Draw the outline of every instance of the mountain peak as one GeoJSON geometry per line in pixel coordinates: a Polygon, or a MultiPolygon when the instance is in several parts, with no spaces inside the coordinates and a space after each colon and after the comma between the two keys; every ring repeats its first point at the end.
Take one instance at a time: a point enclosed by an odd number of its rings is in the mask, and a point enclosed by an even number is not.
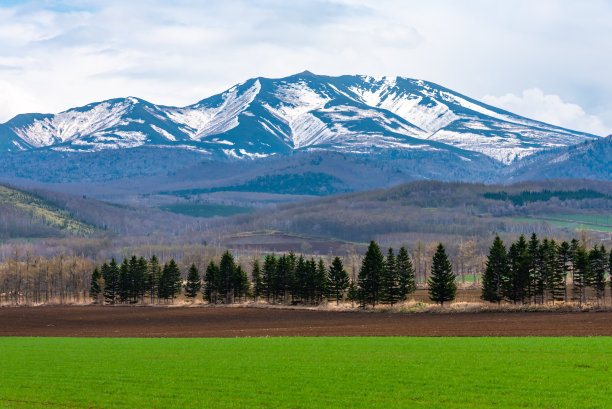
{"type": "Polygon", "coordinates": [[[296,76],[315,76],[317,75],[308,70],[305,70],[297,74],[294,75],[296,76]]]}

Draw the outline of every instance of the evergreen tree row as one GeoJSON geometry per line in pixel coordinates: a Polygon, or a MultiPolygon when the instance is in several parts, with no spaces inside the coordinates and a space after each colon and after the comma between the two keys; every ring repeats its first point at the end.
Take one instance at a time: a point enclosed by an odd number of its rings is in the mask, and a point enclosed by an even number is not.
{"type": "Polygon", "coordinates": [[[340,257],[335,257],[328,267],[322,259],[306,258],[302,255],[298,256],[292,252],[278,256],[272,254],[265,257],[262,265],[255,259],[250,278],[245,270],[236,263],[231,253],[226,250],[218,264],[211,260],[202,276],[194,264],[189,269],[184,287],[180,271],[173,259],[160,268],[158,259],[154,256],[149,260],[133,256],[118,265],[114,259],[109,263],[104,263],[100,269],[95,269],[92,275],[90,294],[93,299],[111,304],[142,302],[146,299],[155,302],[172,300],[184,291],[186,298],[196,298],[201,292],[204,300],[212,304],[221,303],[229,304],[247,300],[250,296],[256,301],[261,299],[274,304],[319,304],[325,299],[338,303],[345,298],[352,301],[359,301],[363,306],[381,303],[393,304],[404,300],[416,289],[414,269],[406,249],[402,247],[396,256],[392,248],[388,250],[387,257],[383,256],[378,245],[372,241],[364,258],[357,282],[351,282],[340,257]]]}
{"type": "Polygon", "coordinates": [[[507,249],[500,238],[496,237],[490,249],[482,282],[482,300],[499,303],[503,300],[519,303],[545,303],[559,301],[576,301],[581,305],[587,302],[590,294],[599,302],[605,301],[606,275],[610,273],[612,262],[612,252],[608,253],[603,246],[595,246],[590,250],[584,249],[575,238],[569,243],[565,241],[558,243],[551,239],[545,238],[540,240],[534,232],[528,242],[523,235],[507,249]]]}
{"type": "Polygon", "coordinates": [[[92,274],[91,280],[90,295],[94,300],[103,301],[109,304],[142,302],[147,298],[151,303],[163,301],[174,300],[182,291],[182,281],[179,267],[173,259],[161,267],[156,256],[152,256],[149,260],[134,256],[124,259],[120,265],[113,259],[108,263],[104,263],[100,269],[96,268],[92,274]]]}

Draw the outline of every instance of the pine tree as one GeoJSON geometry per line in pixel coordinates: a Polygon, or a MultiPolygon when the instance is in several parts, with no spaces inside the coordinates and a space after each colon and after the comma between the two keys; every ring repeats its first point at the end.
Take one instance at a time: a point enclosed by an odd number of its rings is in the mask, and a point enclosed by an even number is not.
{"type": "Polygon", "coordinates": [[[106,262],[102,267],[101,271],[105,284],[104,293],[104,297],[107,303],[114,304],[117,300],[118,296],[119,284],[119,277],[120,273],[119,268],[114,258],[113,258],[107,267],[106,262]]]}
{"type": "Polygon", "coordinates": [[[389,248],[386,259],[384,261],[383,273],[381,277],[381,301],[393,305],[399,300],[399,277],[396,259],[392,248],[389,248]]]}
{"type": "Polygon", "coordinates": [[[312,304],[316,303],[316,284],[317,268],[317,264],[313,257],[310,260],[306,261],[306,282],[307,287],[308,301],[312,304]]]}
{"type": "Polygon", "coordinates": [[[577,246],[573,255],[572,263],[573,267],[573,273],[574,277],[573,286],[574,299],[577,299],[581,306],[586,300],[586,288],[588,288],[590,272],[589,255],[583,247],[577,246]]]}
{"type": "Polygon", "coordinates": [[[507,255],[506,249],[502,241],[499,236],[496,236],[490,250],[486,264],[486,268],[482,280],[482,291],[481,298],[486,301],[500,303],[503,297],[502,291],[504,280],[509,274],[507,255]]]}
{"type": "Polygon", "coordinates": [[[553,239],[549,244],[549,249],[547,257],[548,268],[549,274],[547,284],[550,297],[554,306],[554,302],[564,300],[565,296],[565,280],[564,263],[559,253],[560,248],[553,239]]]}
{"type": "MultiPolygon", "coordinates": [[[[608,267],[608,274],[610,278],[610,287],[612,292],[612,247],[609,252],[608,267]]],[[[612,299],[612,295],[611,293],[611,297],[612,299]]]]}
{"type": "Polygon", "coordinates": [[[399,279],[399,286],[398,290],[399,300],[404,301],[407,299],[408,294],[412,293],[416,290],[415,273],[411,260],[405,247],[401,247],[398,253],[397,260],[397,271],[399,279]]]}
{"type": "Polygon", "coordinates": [[[235,270],[233,289],[234,289],[234,298],[238,298],[239,302],[243,297],[245,298],[250,295],[250,285],[248,277],[246,271],[238,264],[235,270]]]}
{"type": "Polygon", "coordinates": [[[528,297],[530,281],[530,259],[528,251],[528,245],[523,235],[521,235],[518,240],[510,246],[508,253],[508,264],[509,268],[507,277],[502,288],[504,297],[510,300],[514,303],[521,302],[525,302],[525,298],[528,297]]]}
{"type": "Polygon", "coordinates": [[[136,269],[136,275],[135,279],[136,285],[136,293],[141,302],[144,302],[144,298],[147,291],[148,282],[149,276],[149,268],[148,261],[144,257],[140,257],[137,264],[136,269]]]}
{"type": "Polygon", "coordinates": [[[342,294],[345,292],[349,285],[349,277],[346,271],[343,266],[342,260],[336,256],[332,262],[331,267],[330,265],[328,275],[329,291],[330,295],[334,296],[338,305],[341,298],[342,298],[342,294]]]}
{"type": "Polygon", "coordinates": [[[606,279],[605,279],[607,259],[607,252],[603,246],[599,247],[595,246],[589,253],[590,281],[590,283],[594,288],[598,304],[603,298],[605,302],[605,295],[606,279]]]}
{"type": "MultiPolygon", "coordinates": [[[[270,299],[273,294],[274,278],[276,274],[276,257],[272,254],[266,256],[263,267],[262,276],[262,280],[266,296],[267,302],[270,302],[270,299]]],[[[274,302],[277,300],[273,300],[274,302]]]]}
{"type": "Polygon", "coordinates": [[[187,298],[194,299],[197,295],[202,287],[202,281],[199,272],[198,268],[193,263],[188,272],[187,281],[185,285],[185,294],[187,298]]]}
{"type": "Polygon", "coordinates": [[[148,264],[147,281],[147,290],[150,295],[150,300],[152,304],[155,300],[155,299],[159,300],[158,293],[158,288],[162,273],[158,258],[153,254],[148,264]]]}
{"type": "Polygon", "coordinates": [[[174,303],[174,299],[181,293],[182,285],[182,281],[180,271],[174,259],[172,259],[164,265],[160,282],[160,297],[166,300],[171,299],[174,303]]]}
{"type": "Polygon", "coordinates": [[[104,284],[100,270],[96,267],[92,273],[89,295],[96,302],[98,302],[100,298],[100,294],[102,293],[104,284]]]}
{"type": "Polygon", "coordinates": [[[130,268],[128,259],[126,257],[123,261],[119,269],[119,283],[118,294],[120,303],[124,303],[129,300],[132,288],[132,278],[130,272],[130,268]]]}
{"type": "Polygon", "coordinates": [[[216,304],[218,301],[218,286],[220,273],[218,267],[212,259],[208,265],[205,273],[204,284],[204,299],[212,304],[216,304]]]}
{"type": "Polygon", "coordinates": [[[233,303],[234,293],[235,274],[236,266],[233,256],[229,251],[225,251],[222,256],[219,266],[220,278],[220,284],[219,293],[221,297],[225,298],[225,303],[229,304],[233,303]]]}
{"type": "Polygon", "coordinates": [[[538,289],[539,281],[540,283],[541,264],[539,260],[540,258],[540,242],[535,233],[532,233],[531,239],[528,243],[528,247],[527,250],[529,258],[529,283],[528,288],[527,295],[531,302],[532,296],[535,303],[539,294],[538,289]]]}
{"type": "Polygon", "coordinates": [[[431,275],[428,281],[428,289],[431,300],[439,303],[442,307],[446,301],[451,301],[455,299],[457,288],[455,281],[455,277],[452,271],[452,266],[448,260],[444,246],[440,243],[437,248],[436,252],[433,257],[431,271],[431,275]]]}
{"type": "Polygon", "coordinates": [[[302,255],[300,255],[297,261],[296,268],[295,280],[294,285],[294,291],[296,291],[297,298],[299,298],[302,303],[307,303],[309,295],[308,272],[309,274],[308,264],[302,255]]]}
{"type": "Polygon", "coordinates": [[[315,295],[315,303],[321,303],[328,290],[327,271],[326,267],[323,260],[319,259],[317,266],[315,275],[314,279],[315,295]]]}
{"type": "Polygon", "coordinates": [[[383,256],[377,243],[373,241],[371,241],[366,252],[358,277],[359,292],[361,296],[361,306],[364,307],[368,304],[371,304],[373,308],[380,300],[380,283],[384,268],[384,261],[383,256]]]}
{"type": "Polygon", "coordinates": [[[252,275],[253,287],[253,297],[255,302],[257,302],[259,298],[264,294],[264,287],[260,268],[258,260],[254,260],[253,267],[252,275]]]}

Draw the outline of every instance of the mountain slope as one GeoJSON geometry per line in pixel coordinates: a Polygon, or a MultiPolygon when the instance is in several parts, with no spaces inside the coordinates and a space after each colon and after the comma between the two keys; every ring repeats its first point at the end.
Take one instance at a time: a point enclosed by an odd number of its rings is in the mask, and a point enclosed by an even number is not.
{"type": "Polygon", "coordinates": [[[76,218],[68,211],[55,203],[35,194],[6,185],[0,185],[0,239],[19,237],[29,237],[75,235],[83,236],[92,234],[97,230],[94,226],[76,218]]]}
{"type": "Polygon", "coordinates": [[[610,180],[612,176],[612,134],[608,137],[592,141],[586,141],[580,144],[567,147],[543,151],[528,157],[504,170],[502,180],[509,181],[514,181],[538,179],[567,178],[585,178],[601,180],[610,180]]]}
{"type": "Polygon", "coordinates": [[[289,153],[298,150],[329,150],[347,153],[366,153],[381,149],[397,151],[448,151],[463,155],[464,151],[478,152],[506,164],[543,149],[574,145],[597,137],[530,120],[487,105],[430,82],[404,78],[375,78],[367,76],[348,76],[332,77],[305,72],[280,79],[256,78],[237,85],[222,93],[183,108],[156,105],[134,97],[104,101],[66,111],[56,115],[28,114],[18,116],[0,126],[0,151],[19,151],[46,148],[57,150],[91,151],[148,146],[166,146],[194,149],[215,158],[255,158],[289,153]]]}

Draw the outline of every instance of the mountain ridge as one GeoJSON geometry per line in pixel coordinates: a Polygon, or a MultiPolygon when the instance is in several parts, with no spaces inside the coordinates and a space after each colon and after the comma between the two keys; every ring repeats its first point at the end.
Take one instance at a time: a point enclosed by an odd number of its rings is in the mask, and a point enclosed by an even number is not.
{"type": "Polygon", "coordinates": [[[399,151],[414,150],[424,151],[449,150],[461,155],[467,151],[485,155],[506,165],[542,150],[574,145],[599,138],[588,133],[573,131],[525,118],[486,104],[431,82],[401,77],[376,77],[358,75],[326,76],[305,72],[278,79],[258,77],[237,84],[225,91],[184,107],[157,105],[136,97],[117,98],[93,103],[56,114],[21,114],[0,125],[0,151],[24,151],[45,149],[75,151],[92,151],[150,146],[163,146],[194,150],[216,159],[262,158],[273,155],[282,155],[298,150],[329,150],[360,154],[382,149],[399,151]]]}

